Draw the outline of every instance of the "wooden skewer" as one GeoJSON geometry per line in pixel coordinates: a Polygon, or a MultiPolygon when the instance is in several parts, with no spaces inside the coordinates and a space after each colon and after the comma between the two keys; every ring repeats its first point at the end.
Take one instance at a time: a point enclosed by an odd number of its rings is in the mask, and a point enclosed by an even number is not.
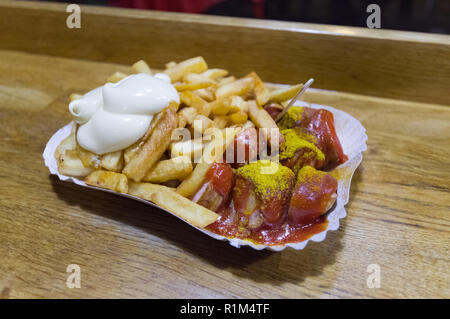
{"type": "Polygon", "coordinates": [[[296,97],[292,98],[288,105],[283,109],[281,113],[279,113],[275,120],[275,122],[278,122],[289,109],[295,102],[295,101],[299,99],[302,94],[311,86],[314,81],[313,77],[306,82],[295,96],[296,97]]]}

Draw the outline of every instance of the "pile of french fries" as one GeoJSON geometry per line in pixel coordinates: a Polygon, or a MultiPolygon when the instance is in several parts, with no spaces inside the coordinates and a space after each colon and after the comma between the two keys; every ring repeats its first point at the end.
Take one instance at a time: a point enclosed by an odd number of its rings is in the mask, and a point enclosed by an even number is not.
{"type": "MultiPolygon", "coordinates": [[[[163,73],[169,76],[180,97],[181,104],[172,103],[153,118],[146,134],[134,144],[123,150],[102,155],[95,154],[80,147],[76,139],[76,125],[73,126],[73,131],[57,148],[55,154],[60,174],[83,178],[87,184],[141,197],[152,202],[178,216],[197,227],[204,227],[212,223],[218,218],[217,214],[189,200],[203,184],[208,170],[214,163],[222,160],[225,151],[240,131],[252,127],[260,129],[275,129],[276,134],[267,135],[268,143],[284,143],[276,123],[263,107],[267,102],[280,108],[302,88],[302,84],[286,87],[276,88],[266,85],[256,73],[252,72],[241,78],[236,78],[223,69],[209,68],[203,57],[196,57],[178,63],[168,62],[163,73]],[[188,138],[180,138],[183,132],[188,132],[188,138]]],[[[141,60],[132,65],[130,73],[153,73],[145,61],[141,60]]],[[[116,72],[108,78],[106,82],[117,82],[130,74],[116,72]]],[[[80,94],[71,94],[70,100],[81,98],[80,94]]]]}

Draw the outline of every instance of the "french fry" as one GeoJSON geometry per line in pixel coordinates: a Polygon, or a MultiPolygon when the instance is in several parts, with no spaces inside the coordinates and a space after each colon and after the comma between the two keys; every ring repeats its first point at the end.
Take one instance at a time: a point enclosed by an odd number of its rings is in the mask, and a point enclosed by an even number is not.
{"type": "MultiPolygon", "coordinates": [[[[171,138],[171,143],[176,143],[181,141],[190,139],[191,137],[191,135],[188,129],[186,128],[182,128],[178,127],[172,131],[171,138]]],[[[162,160],[165,154],[164,153],[160,160],[162,160]]],[[[166,158],[164,158],[164,159],[168,159],[166,158]]],[[[170,149],[170,144],[169,147],[170,149]]]]}
{"type": "Polygon", "coordinates": [[[199,57],[189,59],[176,64],[176,65],[165,70],[164,73],[171,78],[172,83],[176,82],[182,79],[186,74],[191,73],[202,73],[208,69],[206,62],[200,55],[199,57]]]}
{"type": "Polygon", "coordinates": [[[58,166],[58,172],[63,175],[73,176],[78,177],[82,177],[86,176],[91,173],[94,169],[87,167],[85,167],[82,162],[78,156],[76,136],[76,129],[73,125],[72,131],[57,147],[55,151],[54,156],[57,162],[58,166]]]}
{"type": "Polygon", "coordinates": [[[118,82],[129,75],[126,74],[121,72],[116,72],[109,77],[108,76],[107,82],[117,83],[118,82]]]}
{"type": "Polygon", "coordinates": [[[228,71],[223,69],[222,69],[212,68],[214,69],[209,69],[202,73],[200,74],[203,76],[212,79],[216,79],[224,77],[228,75],[228,71]]]}
{"type": "Polygon", "coordinates": [[[85,167],[89,167],[97,169],[100,168],[100,156],[82,148],[79,144],[77,148],[78,156],[82,162],[85,167]]]}
{"type": "Polygon", "coordinates": [[[116,172],[120,172],[122,170],[124,161],[123,158],[123,152],[121,151],[117,151],[115,152],[107,153],[102,156],[100,162],[100,166],[107,170],[116,172]]]}
{"type": "Polygon", "coordinates": [[[188,176],[192,172],[193,168],[192,163],[190,157],[184,156],[178,156],[170,159],[159,161],[147,174],[142,180],[146,182],[161,183],[171,180],[181,180],[188,176]]]}
{"type": "Polygon", "coordinates": [[[200,187],[203,182],[208,169],[216,162],[221,160],[223,156],[223,153],[230,143],[233,142],[235,136],[239,131],[239,129],[228,129],[225,133],[215,127],[214,134],[210,134],[215,138],[209,143],[205,147],[200,161],[190,175],[178,186],[176,191],[181,195],[187,197],[195,193],[200,187]]]}
{"type": "Polygon", "coordinates": [[[69,99],[71,103],[73,101],[79,99],[83,96],[81,94],[73,93],[71,95],[70,93],[69,99]]]}
{"type": "MultiPolygon", "coordinates": [[[[160,121],[162,118],[164,114],[164,112],[160,112],[155,116],[153,117],[149,126],[149,128],[143,137],[138,141],[128,147],[124,150],[124,160],[126,166],[133,158],[137,153],[137,152],[152,134],[156,126],[160,121]]],[[[174,104],[171,106],[175,108],[174,104]]]]}
{"type": "Polygon", "coordinates": [[[204,82],[200,83],[184,83],[175,85],[175,89],[179,92],[186,91],[190,91],[202,89],[210,87],[216,85],[213,83],[207,82],[204,82]]]}
{"type": "Polygon", "coordinates": [[[187,83],[209,83],[212,85],[217,85],[216,82],[208,77],[204,76],[200,74],[192,73],[188,73],[183,77],[183,81],[187,83]]]}
{"type": "Polygon", "coordinates": [[[194,130],[198,132],[203,133],[209,128],[213,126],[213,121],[204,115],[198,114],[194,120],[193,125],[194,130]]]}
{"type": "Polygon", "coordinates": [[[171,152],[171,157],[173,158],[181,156],[185,156],[196,162],[201,157],[204,146],[201,138],[198,139],[181,141],[170,144],[169,148],[171,152]]]}
{"type": "Polygon", "coordinates": [[[127,165],[132,159],[136,154],[139,149],[139,147],[143,144],[142,141],[139,141],[128,147],[124,150],[124,164],[127,165]]]}
{"type": "Polygon", "coordinates": [[[304,84],[299,84],[297,85],[291,86],[287,88],[282,88],[269,92],[268,101],[276,102],[280,103],[288,100],[292,98],[302,89],[303,85],[304,84]]]}
{"type": "Polygon", "coordinates": [[[94,186],[108,189],[122,193],[128,193],[128,182],[127,178],[124,174],[113,172],[101,170],[97,170],[88,175],[85,179],[86,184],[94,186]]]}
{"type": "Polygon", "coordinates": [[[194,107],[186,107],[182,109],[177,113],[182,117],[183,117],[187,124],[188,124],[192,125],[198,113],[197,109],[194,107]]]}
{"type": "Polygon", "coordinates": [[[175,67],[177,63],[175,61],[171,61],[165,64],[166,69],[175,67]]]}
{"type": "Polygon", "coordinates": [[[261,79],[255,72],[251,72],[251,73],[246,76],[246,77],[250,77],[254,79],[254,85],[255,83],[254,91],[256,99],[258,105],[262,106],[268,102],[269,98],[269,92],[265,85],[261,79]]]}
{"type": "Polygon", "coordinates": [[[230,107],[229,105],[230,111],[230,112],[234,113],[237,112],[241,112],[245,113],[248,112],[248,106],[246,102],[239,96],[232,96],[230,100],[229,101],[230,107]]]}
{"type": "Polygon", "coordinates": [[[57,147],[55,150],[54,157],[57,159],[66,153],[66,150],[75,150],[77,147],[76,133],[76,129],[73,125],[71,133],[63,140],[61,142],[57,147]]]}
{"type": "Polygon", "coordinates": [[[177,118],[174,106],[170,106],[161,112],[163,113],[161,120],[157,124],[147,141],[139,148],[134,156],[122,171],[129,178],[135,181],[141,181],[148,171],[164,153],[171,141],[171,133],[177,126],[177,118]]]}
{"type": "Polygon", "coordinates": [[[137,73],[141,73],[152,74],[152,72],[150,68],[147,63],[143,60],[140,60],[138,61],[132,65],[132,69],[137,73]]]}
{"type": "Polygon", "coordinates": [[[203,228],[217,220],[218,216],[216,213],[203,207],[180,195],[168,187],[149,183],[135,183],[130,181],[128,193],[131,195],[145,199],[152,202],[175,215],[193,225],[197,227],[203,228]]]}
{"type": "Polygon", "coordinates": [[[185,128],[187,124],[187,121],[186,120],[181,114],[177,113],[178,122],[178,126],[176,127],[181,128],[185,128]]]}
{"type": "Polygon", "coordinates": [[[185,105],[193,107],[197,109],[198,113],[206,116],[210,116],[209,115],[211,111],[211,107],[208,102],[207,102],[198,96],[189,91],[183,91],[185,92],[180,92],[180,101],[185,105]]]}
{"type": "Polygon", "coordinates": [[[218,85],[219,87],[222,86],[229,84],[235,81],[237,79],[233,76],[228,76],[223,78],[218,81],[218,85]]]}
{"type": "Polygon", "coordinates": [[[212,102],[215,98],[215,94],[214,96],[215,91],[215,87],[210,86],[210,87],[202,89],[200,89],[192,91],[192,93],[198,96],[208,102],[212,102]]]}
{"type": "Polygon", "coordinates": [[[208,104],[211,109],[211,114],[216,115],[226,115],[231,111],[230,108],[230,102],[225,99],[216,99],[216,100],[208,104]]]}
{"type": "Polygon", "coordinates": [[[225,115],[215,115],[213,121],[213,126],[218,128],[221,129],[226,127],[229,121],[229,117],[225,115]]]}
{"type": "Polygon", "coordinates": [[[215,93],[216,99],[223,99],[229,96],[234,95],[244,95],[253,89],[254,85],[254,79],[252,78],[243,78],[228,84],[221,86],[217,89],[215,93]]]}
{"type": "Polygon", "coordinates": [[[230,122],[233,124],[241,124],[246,123],[248,118],[248,114],[244,112],[236,112],[229,115],[230,122]]]}
{"type": "Polygon", "coordinates": [[[62,154],[57,158],[58,166],[58,172],[63,175],[78,177],[84,177],[91,173],[94,169],[89,167],[85,167],[80,159],[76,156],[76,152],[72,152],[68,151],[67,154],[62,154]]]}
{"type": "Polygon", "coordinates": [[[243,131],[249,128],[255,127],[255,126],[252,121],[248,121],[243,125],[241,130],[243,131]]]}
{"type": "Polygon", "coordinates": [[[54,156],[57,162],[58,166],[58,171],[60,174],[78,177],[82,177],[86,176],[93,171],[93,168],[85,167],[82,162],[78,157],[76,136],[74,127],[70,135],[63,140],[57,147],[55,151],[54,156]]]}
{"type": "Polygon", "coordinates": [[[249,116],[253,123],[259,128],[264,128],[267,133],[269,129],[271,134],[269,134],[266,136],[270,144],[271,143],[279,143],[280,146],[284,142],[284,138],[281,134],[277,125],[271,116],[261,106],[257,105],[256,101],[252,100],[247,102],[249,107],[249,116]],[[272,141],[275,137],[276,141],[272,141]]]}

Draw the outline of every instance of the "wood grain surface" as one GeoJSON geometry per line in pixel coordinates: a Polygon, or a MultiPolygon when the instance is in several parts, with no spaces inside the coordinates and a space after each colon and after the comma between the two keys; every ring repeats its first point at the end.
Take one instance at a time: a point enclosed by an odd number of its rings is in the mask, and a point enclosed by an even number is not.
{"type": "Polygon", "coordinates": [[[449,163],[450,109],[444,106],[421,104],[323,91],[310,91],[306,100],[336,106],[358,118],[368,130],[368,150],[353,179],[347,217],[337,232],[330,232],[323,243],[310,243],[304,251],[286,250],[280,253],[235,248],[226,243],[213,240],[166,213],[129,199],[79,187],[50,176],[41,156],[47,140],[58,129],[70,121],[67,105],[68,95],[73,92],[83,93],[100,84],[115,70],[128,71],[126,66],[36,55],[11,51],[0,51],[0,164],[0,295],[5,298],[32,297],[261,297],[288,298],[327,297],[450,297],[449,249],[450,167],[449,163]],[[66,266],[77,263],[81,268],[81,289],[66,289],[66,266]],[[368,264],[378,264],[381,268],[381,289],[371,289],[366,286],[368,264]]]}
{"type": "Polygon", "coordinates": [[[431,102],[448,105],[450,101],[449,85],[450,81],[450,36],[335,26],[321,26],[310,24],[243,19],[150,11],[86,6],[81,7],[81,29],[70,29],[66,27],[66,4],[44,4],[22,1],[5,1],[0,4],[0,48],[66,57],[124,64],[129,64],[141,59],[148,61],[152,66],[162,68],[169,58],[178,61],[202,54],[208,62],[230,70],[234,74],[243,75],[251,68],[267,81],[277,83],[298,83],[299,79],[316,78],[316,86],[326,89],[424,102],[431,102]]]}
{"type": "MultiPolygon", "coordinates": [[[[372,34],[364,36],[362,41],[374,41],[379,50],[395,50],[377,60],[381,73],[366,65],[360,65],[362,51],[341,57],[325,53],[314,58],[316,46],[305,48],[305,57],[298,67],[290,61],[295,57],[283,47],[286,59],[278,72],[273,62],[281,59],[272,47],[262,55],[261,66],[252,60],[258,53],[243,58],[229,51],[219,54],[224,42],[231,40],[225,36],[219,42],[208,36],[211,46],[201,37],[191,46],[162,49],[145,40],[141,44],[129,47],[131,41],[146,38],[142,30],[148,27],[149,14],[127,10],[118,12],[93,8],[101,22],[113,13],[122,17],[111,28],[118,36],[95,38],[87,42],[57,41],[67,31],[51,31],[55,16],[64,24],[60,6],[48,5],[46,10],[31,9],[28,3],[9,3],[0,7],[0,148],[0,298],[125,297],[230,298],[389,297],[397,298],[426,297],[450,298],[449,248],[450,244],[450,125],[448,57],[448,39],[439,44],[440,37],[398,33],[390,33],[387,40],[372,34]],[[352,92],[312,90],[305,95],[306,100],[339,108],[358,118],[368,131],[368,150],[353,178],[347,216],[338,231],[328,233],[325,242],[309,244],[304,251],[286,250],[280,253],[232,247],[227,243],[214,240],[164,212],[132,200],[62,182],[50,175],[41,154],[51,134],[70,121],[67,105],[70,93],[83,93],[101,84],[115,71],[128,72],[129,67],[115,63],[128,63],[139,58],[149,58],[152,67],[196,53],[206,56],[212,67],[228,67],[243,74],[254,69],[271,81],[283,80],[295,82],[310,74],[318,79],[316,87],[352,92]],[[68,264],[78,264],[81,268],[81,289],[66,288],[68,264]],[[367,288],[367,267],[371,264],[380,265],[381,288],[367,288]],[[435,57],[424,64],[415,63],[418,57],[435,52],[435,57]],[[26,28],[9,16],[6,24],[4,16],[14,12],[18,22],[29,24],[26,28]],[[133,14],[136,34],[130,34],[133,14]],[[405,75],[395,73],[401,67],[405,68],[405,75]],[[297,74],[293,76],[288,68],[290,63],[297,74]],[[369,71],[367,80],[359,77],[369,71]],[[409,102],[405,100],[427,101],[429,103],[409,102]],[[127,45],[116,44],[119,38],[127,45]],[[393,57],[394,52],[407,55],[393,57]],[[19,6],[25,6],[21,16],[19,6]],[[430,85],[431,76],[437,79],[430,85]]],[[[262,36],[281,27],[280,40],[287,31],[276,23],[253,28],[255,33],[241,31],[242,41],[249,41],[250,35],[262,36]]],[[[331,28],[318,26],[318,36],[332,41],[331,28]]],[[[356,37],[341,35],[343,43],[361,48],[356,42],[356,37]]],[[[298,42],[310,40],[315,44],[313,32],[300,33],[298,42]]],[[[78,31],[86,37],[95,35],[87,28],[78,31]]],[[[214,33],[228,29],[216,23],[214,33]]],[[[84,22],[97,24],[88,16],[84,22]]],[[[337,38],[333,45],[344,46],[337,38]]],[[[158,37],[157,32],[149,32],[149,36],[158,37]]]]}

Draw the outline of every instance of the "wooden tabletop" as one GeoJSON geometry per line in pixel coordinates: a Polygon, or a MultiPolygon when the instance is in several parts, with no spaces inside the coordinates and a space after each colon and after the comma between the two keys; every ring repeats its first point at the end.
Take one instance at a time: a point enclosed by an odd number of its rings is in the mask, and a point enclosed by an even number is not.
{"type": "Polygon", "coordinates": [[[169,214],[132,200],[62,182],[50,175],[42,160],[42,153],[51,134],[70,121],[67,103],[70,93],[83,93],[102,84],[109,75],[116,71],[129,71],[127,66],[77,58],[23,52],[9,48],[0,52],[0,298],[84,297],[114,298],[118,297],[235,298],[386,297],[401,298],[450,297],[449,249],[450,245],[450,147],[450,109],[448,105],[414,102],[332,91],[312,90],[306,94],[305,100],[338,107],[359,119],[367,129],[368,151],[363,154],[363,162],[354,175],[346,217],[337,231],[329,232],[325,241],[310,244],[302,251],[287,249],[282,252],[256,251],[247,247],[239,249],[206,236],[169,214]],[[81,289],[66,287],[69,264],[78,264],[81,270],[81,289]],[[369,288],[367,282],[372,267],[380,267],[380,288],[369,288]]]}

